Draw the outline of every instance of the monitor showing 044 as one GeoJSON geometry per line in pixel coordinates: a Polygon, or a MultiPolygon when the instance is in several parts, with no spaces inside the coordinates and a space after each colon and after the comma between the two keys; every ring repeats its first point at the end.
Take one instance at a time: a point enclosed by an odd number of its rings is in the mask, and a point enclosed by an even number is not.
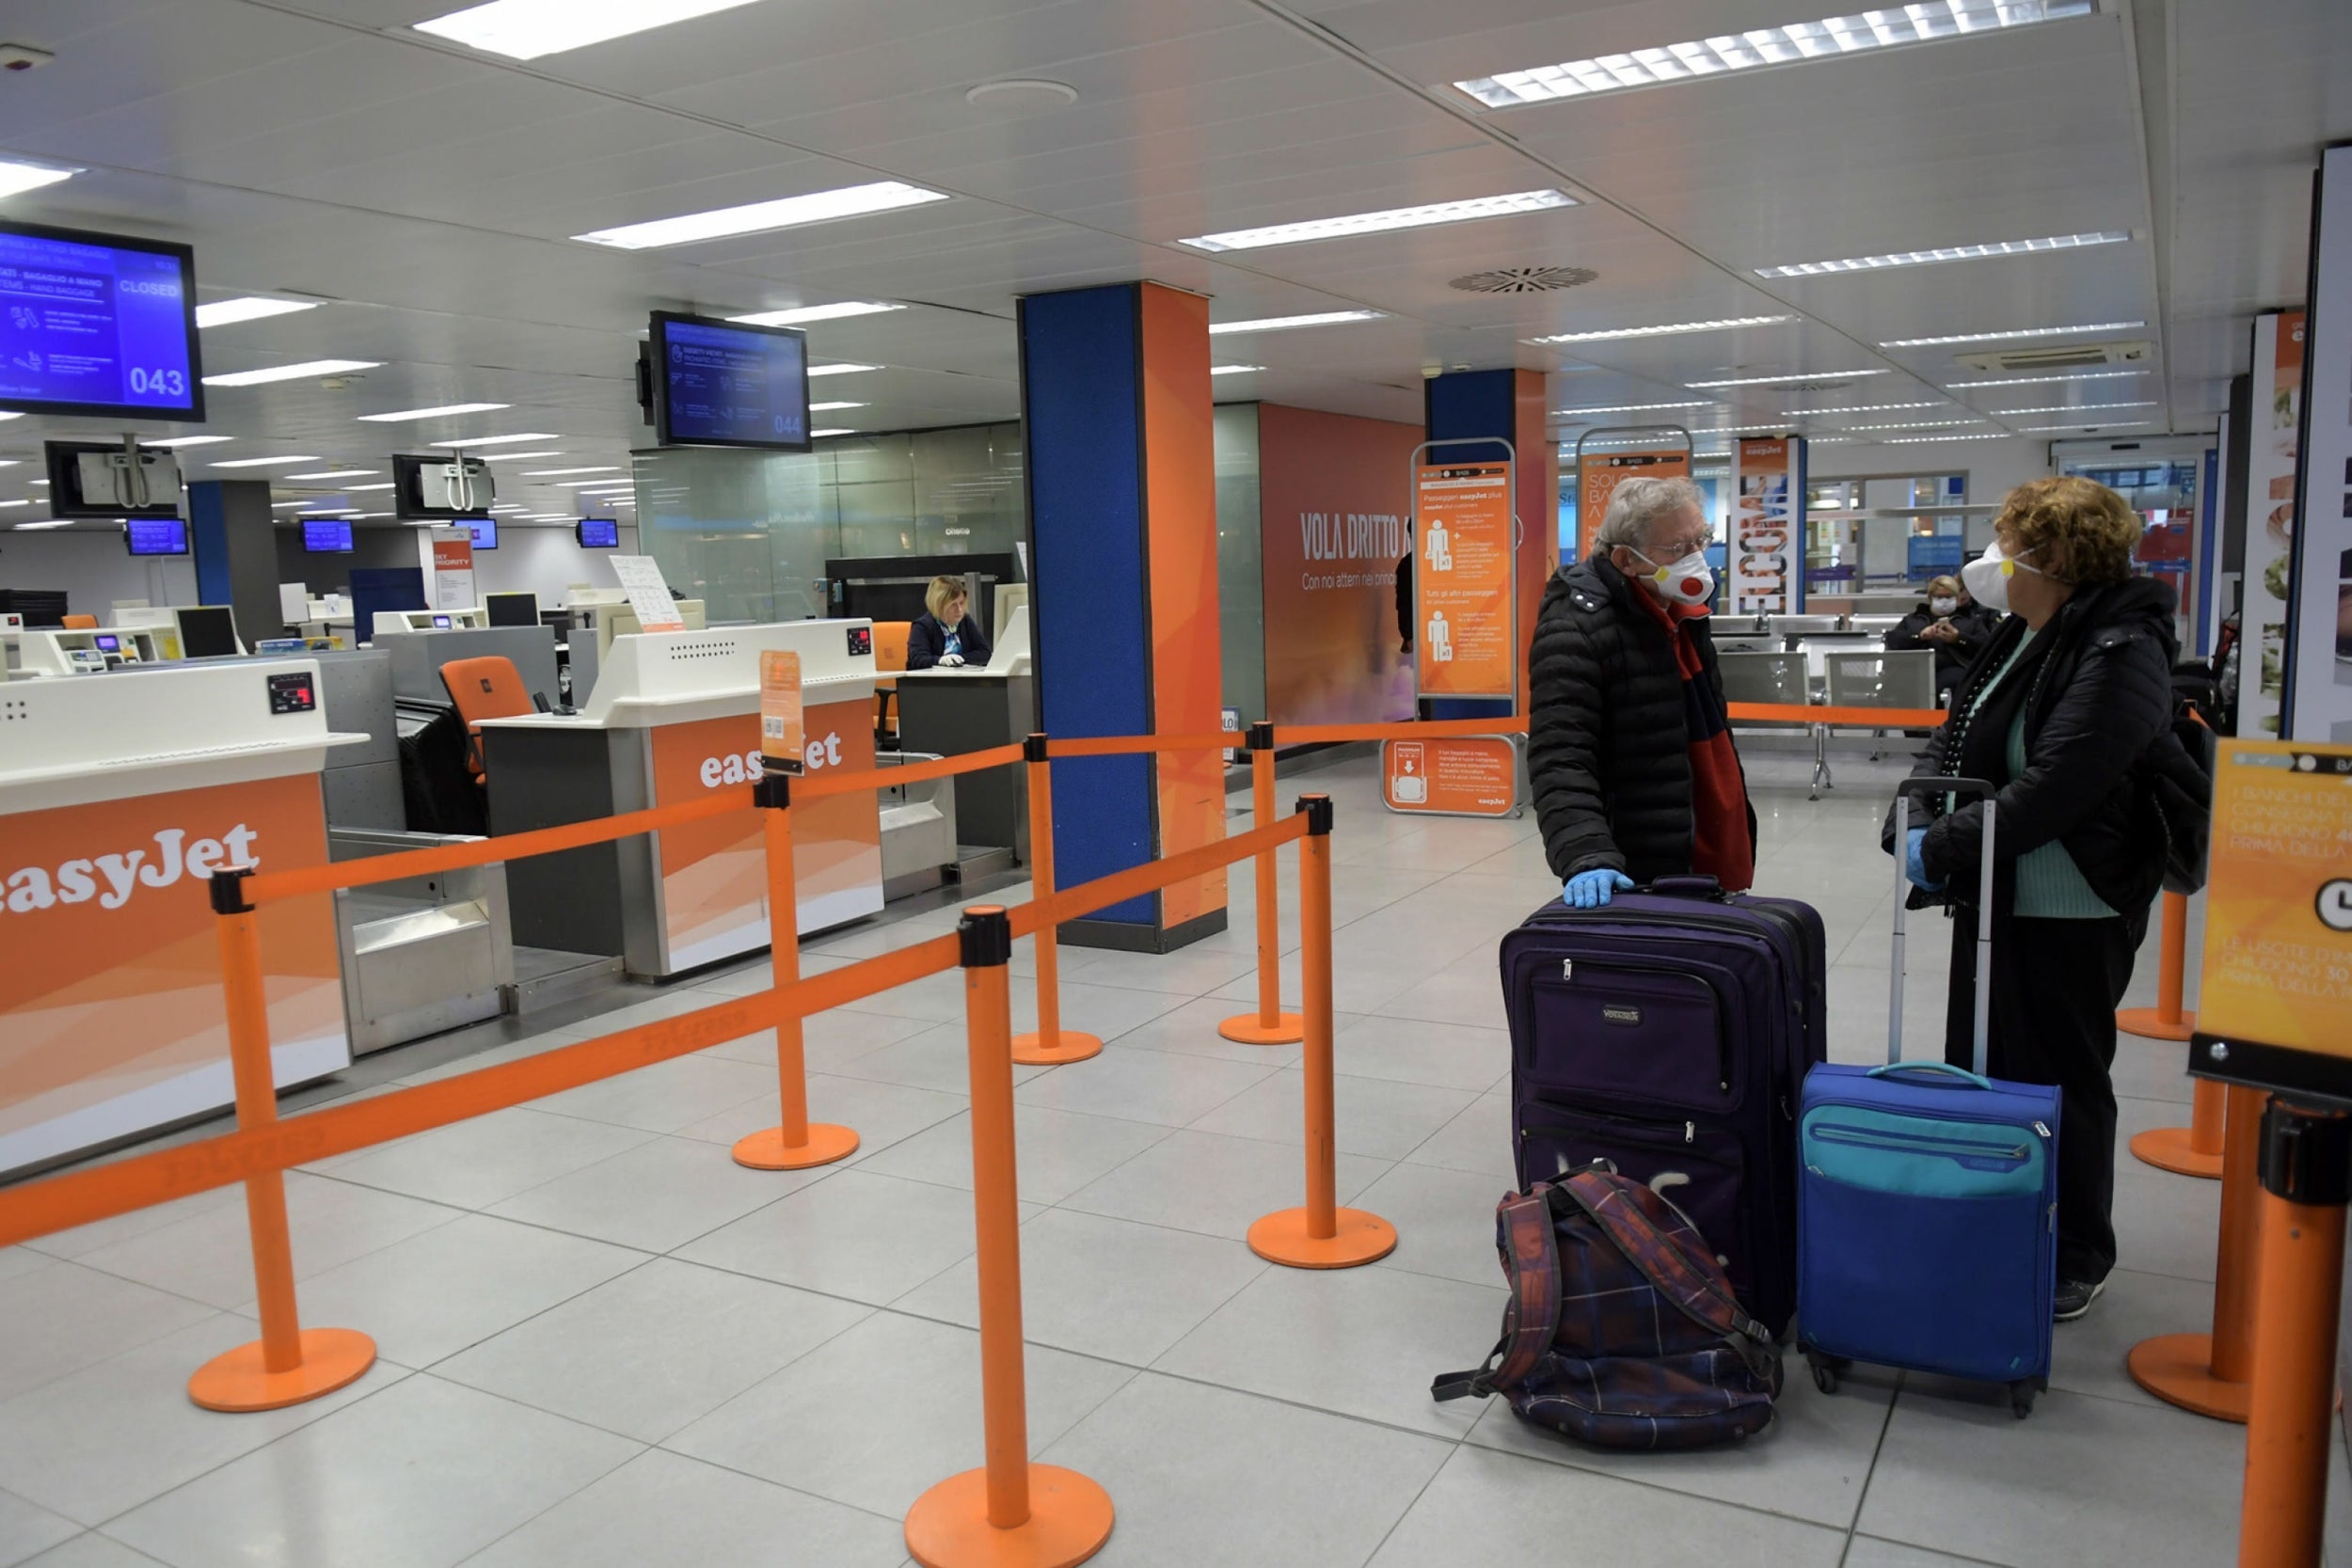
{"type": "Polygon", "coordinates": [[[196,324],[192,252],[188,246],[134,237],[0,222],[0,407],[39,413],[200,421],[205,416],[196,324]]]}
{"type": "Polygon", "coordinates": [[[810,451],[805,338],[792,328],[752,326],[658,311],[651,316],[650,333],[655,425],[659,444],[742,447],[798,451],[810,451]]]}

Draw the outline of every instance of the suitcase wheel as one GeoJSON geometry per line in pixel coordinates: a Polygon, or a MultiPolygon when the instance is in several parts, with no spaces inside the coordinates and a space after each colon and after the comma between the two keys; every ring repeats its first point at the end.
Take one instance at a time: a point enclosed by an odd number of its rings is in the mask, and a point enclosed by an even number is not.
{"type": "Polygon", "coordinates": [[[2031,1414],[2035,1402],[2037,1391],[2035,1385],[2025,1382],[2010,1385],[2010,1405],[2013,1417],[2023,1420],[2031,1414]]]}
{"type": "Polygon", "coordinates": [[[1806,1358],[1815,1386],[1822,1394],[1835,1394],[1839,1386],[1839,1374],[1851,1365],[1851,1361],[1808,1350],[1806,1358]]]}

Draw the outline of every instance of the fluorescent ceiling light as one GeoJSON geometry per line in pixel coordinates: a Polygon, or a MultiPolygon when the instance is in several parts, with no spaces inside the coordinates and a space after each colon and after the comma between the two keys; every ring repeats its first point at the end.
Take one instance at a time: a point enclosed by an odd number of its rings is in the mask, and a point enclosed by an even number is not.
{"type": "Polygon", "coordinates": [[[1977,259],[2024,255],[2089,247],[2129,242],[2129,231],[2095,231],[2035,239],[1999,242],[1835,260],[1776,265],[1751,269],[1759,277],[1793,277],[1913,266],[1977,259]]]}
{"type": "Polygon", "coordinates": [[[1786,418],[1798,418],[1829,415],[1845,415],[1921,409],[1944,406],[1948,400],[1938,400],[1923,402],[1789,410],[1783,411],[1786,418]]]}
{"type": "Polygon", "coordinates": [[[296,513],[296,516],[337,515],[346,513],[348,508],[337,505],[320,506],[307,505],[296,513]]]}
{"type": "Polygon", "coordinates": [[[2102,431],[2140,428],[2152,425],[2156,421],[2144,419],[2125,421],[2091,422],[2019,428],[2019,434],[2069,433],[2094,430],[2102,431]]]}
{"type": "Polygon", "coordinates": [[[481,51],[526,60],[561,53],[739,7],[752,0],[494,0],[414,24],[415,30],[450,40],[481,51]]]}
{"type": "Polygon", "coordinates": [[[235,372],[204,376],[203,383],[208,386],[243,387],[313,377],[323,377],[379,367],[382,362],[338,359],[320,359],[235,372]]]}
{"type": "Polygon", "coordinates": [[[555,487],[580,490],[595,490],[625,485],[633,489],[634,480],[592,480],[588,481],[564,481],[555,487]]]}
{"type": "Polygon", "coordinates": [[[245,296],[198,306],[194,312],[198,327],[206,328],[312,309],[317,307],[314,302],[267,298],[260,296],[245,296]]]}
{"type": "Polygon", "coordinates": [[[838,401],[810,403],[807,406],[811,412],[821,411],[833,411],[858,408],[867,406],[866,403],[838,401]]]}
{"type": "Polygon", "coordinates": [[[812,437],[827,437],[843,436],[859,434],[856,430],[846,428],[827,428],[814,430],[810,433],[812,437]]]}
{"type": "Polygon", "coordinates": [[[23,411],[6,411],[0,413],[0,420],[12,420],[24,417],[23,411]]]}
{"type": "Polygon", "coordinates": [[[314,500],[307,498],[270,504],[272,510],[291,510],[314,505],[314,500]]]}
{"type": "Polygon", "coordinates": [[[362,485],[352,485],[344,487],[346,493],[358,493],[390,490],[396,486],[390,481],[362,485]]]}
{"type": "Polygon", "coordinates": [[[66,181],[80,170],[72,168],[48,167],[12,160],[0,160],[0,198],[66,181]]]}
{"type": "Polygon", "coordinates": [[[381,471],[371,469],[334,469],[285,475],[280,477],[285,481],[327,480],[369,477],[381,471]]]}
{"type": "Polygon", "coordinates": [[[1526,340],[1529,343],[1540,345],[1639,338],[1777,325],[1795,319],[1792,315],[1781,314],[1742,318],[1734,318],[1549,335],[1526,340]]]}
{"type": "MultiPolygon", "coordinates": [[[[870,301],[853,301],[765,311],[725,318],[732,323],[754,325],[794,325],[895,311],[906,308],[898,304],[870,301]]],[[[820,370],[812,370],[811,374],[826,373],[820,370]]]]}
{"type": "Polygon", "coordinates": [[[317,455],[294,455],[287,456],[261,457],[217,462],[208,465],[214,468],[245,468],[294,463],[297,464],[321,461],[317,455]]]}
{"type": "Polygon", "coordinates": [[[2130,378],[2149,373],[2141,370],[2123,370],[2120,371],[2084,372],[2029,377],[1970,381],[1946,384],[1948,390],[1985,388],[2130,378]]]}
{"type": "Polygon", "coordinates": [[[1245,373],[1262,372],[1266,367],[1248,364],[1229,364],[1227,365],[1213,365],[1210,372],[1213,376],[1245,373]]]}
{"type": "Polygon", "coordinates": [[[31,499],[20,499],[0,500],[0,508],[10,508],[33,505],[31,499]]]}
{"type": "Polygon", "coordinates": [[[562,450],[536,450],[528,451],[500,451],[485,452],[480,454],[485,461],[510,461],[542,459],[565,455],[562,450]]]}
{"type": "Polygon", "coordinates": [[[2104,410],[2147,408],[2158,405],[2154,400],[2103,404],[2053,405],[1989,410],[1996,418],[2047,414],[2071,414],[2095,412],[2104,410]]]}
{"type": "Polygon", "coordinates": [[[946,194],[895,181],[883,181],[572,235],[578,241],[628,250],[661,247],[817,224],[947,199],[946,194]]]}
{"type": "Polygon", "coordinates": [[[1386,319],[1386,312],[1367,309],[1350,309],[1224,323],[1212,323],[1208,328],[1210,336],[1276,331],[1386,319]]]}
{"type": "Polygon", "coordinates": [[[561,438],[553,433],[522,433],[511,435],[442,440],[428,443],[434,447],[463,448],[515,444],[561,438]]]}
{"type": "Polygon", "coordinates": [[[1778,386],[1807,382],[1838,381],[1886,373],[1883,368],[1872,368],[1854,371],[1792,373],[1780,375],[1750,377],[1684,384],[1692,389],[1713,389],[1755,386],[1778,386]]]}
{"type": "Polygon", "coordinates": [[[1883,348],[1918,347],[2132,330],[2145,327],[2143,320],[2120,322],[1929,337],[1883,341],[1879,345],[1883,348]]]}
{"type": "Polygon", "coordinates": [[[2010,433],[1995,432],[1951,435],[1890,436],[1881,438],[1882,444],[1897,444],[1901,445],[1988,440],[2008,438],[2010,433]]]}
{"type": "Polygon", "coordinates": [[[805,372],[811,377],[817,377],[838,374],[865,372],[877,370],[882,367],[869,364],[843,362],[811,367],[805,372]]]}
{"type": "Polygon", "coordinates": [[[1954,428],[1986,422],[1978,417],[1953,420],[1869,424],[1855,426],[1842,426],[1848,433],[1954,428]]]}
{"type": "Polygon", "coordinates": [[[1261,227],[1183,239],[1177,243],[1211,253],[1256,248],[1440,225],[1578,205],[1574,198],[1556,189],[1543,189],[1261,227]]]}
{"type": "Polygon", "coordinates": [[[141,440],[140,445],[147,448],[161,449],[174,449],[228,442],[235,438],[227,436],[212,435],[200,435],[156,440],[141,440]]]}
{"type": "Polygon", "coordinates": [[[1563,418],[1590,414],[1609,414],[1719,406],[1715,400],[1694,400],[1680,402],[1667,402],[1628,405],[1584,406],[1551,410],[1552,417],[1563,418]]]}
{"type": "Polygon", "coordinates": [[[39,531],[69,527],[72,524],[71,519],[53,519],[51,520],[24,522],[12,525],[14,529],[20,531],[39,531]]]}
{"type": "Polygon", "coordinates": [[[584,473],[604,473],[620,471],[619,466],[586,466],[547,470],[527,471],[520,477],[550,477],[584,473]]]}
{"type": "Polygon", "coordinates": [[[1977,33],[2094,13],[2094,0],[1944,0],[1750,31],[1454,82],[1454,87],[1488,108],[1504,108],[1892,47],[1943,40],[1977,33]]]}
{"type": "Polygon", "coordinates": [[[512,405],[500,403],[469,403],[399,410],[357,417],[363,422],[398,422],[503,409],[512,405]]]}

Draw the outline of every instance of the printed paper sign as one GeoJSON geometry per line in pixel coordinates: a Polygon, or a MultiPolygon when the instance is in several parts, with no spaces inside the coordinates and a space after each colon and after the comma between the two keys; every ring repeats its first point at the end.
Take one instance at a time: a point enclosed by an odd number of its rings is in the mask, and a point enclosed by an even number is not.
{"type": "Polygon", "coordinates": [[[615,555],[608,558],[644,632],[684,630],[684,623],[657,563],[650,556],[615,555]]]}
{"type": "Polygon", "coordinates": [[[760,720],[762,754],[771,770],[798,775],[803,772],[804,733],[801,664],[798,651],[767,649],[760,655],[760,720]]]}
{"type": "Polygon", "coordinates": [[[1518,689],[1512,595],[1515,560],[1510,464],[1421,466],[1415,475],[1415,593],[1417,689],[1422,696],[1512,697],[1518,689]]]}
{"type": "Polygon", "coordinates": [[[470,609],[477,606],[472,546],[469,532],[464,530],[428,529],[419,537],[420,550],[425,577],[429,609],[445,611],[470,609]]]}
{"type": "Polygon", "coordinates": [[[2308,741],[2352,742],[2352,146],[2337,146],[2323,152],[2310,284],[2306,353],[2312,395],[2302,411],[2298,441],[2302,482],[2292,577],[2296,603],[2289,617],[2284,653],[2286,736],[2308,741]]]}
{"type": "Polygon", "coordinates": [[[1736,614],[1793,613],[1801,608],[1804,444],[1802,438],[1741,439],[1735,444],[1733,474],[1737,491],[1728,543],[1729,594],[1725,608],[1736,614]]]}
{"type": "Polygon", "coordinates": [[[2293,546],[2296,528],[2296,496],[2305,328],[2304,311],[2293,310],[2257,316],[2254,329],[2251,419],[2248,443],[2242,626],[2237,731],[2248,737],[2277,736],[2280,733],[2293,546]]]}
{"type": "Polygon", "coordinates": [[[2216,783],[2199,1028],[2225,1038],[2352,1057],[2352,746],[2222,739],[2216,783]]]}
{"type": "Polygon", "coordinates": [[[1578,518],[1581,559],[1589,556],[1613,491],[1625,480],[1637,477],[1689,478],[1691,473],[1690,452],[1682,449],[1655,450],[1584,455],[1580,461],[1578,518]]]}
{"type": "Polygon", "coordinates": [[[1391,740],[1384,744],[1383,771],[1386,803],[1398,812],[1491,816],[1508,816],[1517,806],[1518,752],[1513,741],[1501,737],[1446,737],[1422,740],[1391,740]]]}

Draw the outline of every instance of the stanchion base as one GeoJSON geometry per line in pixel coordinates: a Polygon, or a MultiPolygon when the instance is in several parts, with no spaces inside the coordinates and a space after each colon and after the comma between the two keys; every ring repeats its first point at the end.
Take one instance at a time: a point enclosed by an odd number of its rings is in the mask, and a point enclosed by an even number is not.
{"type": "Polygon", "coordinates": [[[2195,1012],[2185,1009],[2177,1022],[2164,1021],[2158,1008],[2149,1007],[2119,1008],[2116,1017],[2117,1026],[2122,1032],[2144,1037],[2174,1041],[2188,1041],[2195,1032],[2195,1012]]]}
{"type": "Polygon", "coordinates": [[[1263,1022],[1255,1011],[1226,1019],[1217,1026],[1220,1037],[1237,1043],[1270,1046],[1303,1042],[1304,1022],[1301,1015],[1290,1013],[1278,1014],[1277,1022],[1272,1026],[1263,1022]]]}
{"type": "Polygon", "coordinates": [[[1272,1262],[1298,1268],[1337,1269],[1363,1265],[1386,1256],[1398,1244],[1395,1230],[1388,1222],[1369,1212],[1343,1207],[1336,1210],[1336,1235],[1324,1240],[1310,1235],[1307,1210],[1302,1207],[1270,1213],[1252,1223],[1245,1237],[1253,1253],[1272,1262]]]}
{"type": "Polygon", "coordinates": [[[809,1123],[806,1143],[797,1147],[786,1145],[781,1125],[746,1135],[732,1147],[732,1156],[739,1164],[759,1170],[788,1170],[807,1168],[835,1162],[854,1152],[860,1145],[859,1133],[848,1127],[834,1124],[809,1123]]]}
{"type": "Polygon", "coordinates": [[[958,1474],[924,1492],[906,1515],[903,1533],[910,1554],[926,1568],[1069,1568],[1093,1556],[1109,1538],[1116,1515],[1109,1495],[1088,1476],[1059,1466],[1032,1463],[1027,1466],[1031,1515],[1025,1525],[1001,1530],[988,1523],[987,1473],[983,1467],[958,1474]]]}
{"type": "Polygon", "coordinates": [[[339,1328],[311,1328],[300,1332],[301,1362],[283,1373],[265,1370],[262,1342],[257,1339],[227,1351],[199,1368],[189,1379],[188,1393],[193,1402],[203,1408],[227,1413],[259,1412],[287,1407],[312,1400],[349,1385],[366,1372],[377,1359],[375,1342],[363,1332],[339,1328]]]}
{"type": "Polygon", "coordinates": [[[1019,1065],[1061,1065],[1085,1060],[1100,1054],[1104,1045],[1100,1037],[1085,1032],[1061,1029],[1050,1046],[1038,1032],[1030,1032],[1013,1036],[1010,1046],[1010,1060],[1019,1065]]]}
{"type": "Polygon", "coordinates": [[[2127,1355],[2127,1370],[2135,1384],[2167,1402],[2206,1417],[2242,1424],[2247,1422],[2251,1385],[2220,1380],[2211,1370],[2212,1340],[2208,1333],[2178,1333],[2154,1337],[2134,1345],[2127,1355]]]}
{"type": "Polygon", "coordinates": [[[2221,1173],[2222,1154],[2217,1150],[2208,1153],[2196,1150],[2191,1144],[2192,1129],[2185,1127],[2169,1127],[2147,1131],[2130,1138],[2129,1151],[2141,1162],[2167,1171],[2201,1179],[2217,1180],[2221,1173]]]}

